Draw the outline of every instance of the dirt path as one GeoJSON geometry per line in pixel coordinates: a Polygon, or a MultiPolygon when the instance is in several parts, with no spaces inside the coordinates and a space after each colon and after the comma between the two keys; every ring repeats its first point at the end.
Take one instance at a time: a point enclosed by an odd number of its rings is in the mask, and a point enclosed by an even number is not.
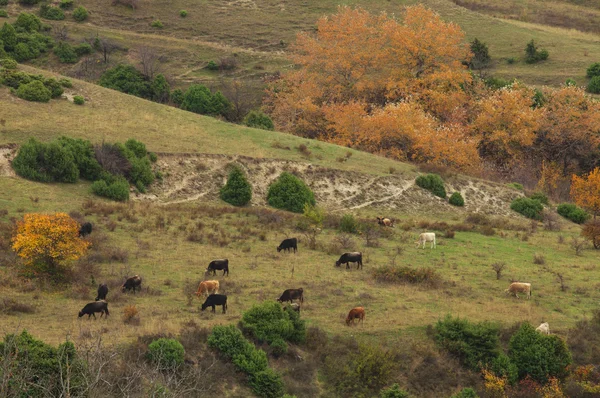
{"type": "Polygon", "coordinates": [[[15,175],[10,163],[16,154],[17,146],[13,144],[4,145],[0,146],[0,177],[14,177],[15,175]]]}

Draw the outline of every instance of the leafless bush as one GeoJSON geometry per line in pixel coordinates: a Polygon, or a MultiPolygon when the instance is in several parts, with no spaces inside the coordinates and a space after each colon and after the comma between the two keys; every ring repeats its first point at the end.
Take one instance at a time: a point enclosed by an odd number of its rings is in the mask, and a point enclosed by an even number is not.
{"type": "Polygon", "coordinates": [[[190,306],[193,304],[193,301],[196,296],[195,293],[197,292],[198,284],[197,282],[192,281],[188,279],[186,279],[182,287],[182,292],[186,298],[187,300],[187,305],[190,306]]]}
{"type": "Polygon", "coordinates": [[[563,235],[559,235],[557,238],[557,242],[560,244],[563,244],[565,241],[565,237],[563,235]]]}
{"type": "Polygon", "coordinates": [[[112,3],[113,6],[118,5],[123,5],[129,7],[130,7],[135,10],[136,9],[138,8],[138,0],[113,0],[112,3]]]}
{"type": "Polygon", "coordinates": [[[304,157],[308,159],[310,158],[312,153],[305,144],[300,144],[297,148],[298,152],[304,157]]]}
{"type": "Polygon", "coordinates": [[[506,265],[504,262],[496,262],[491,265],[492,269],[496,272],[496,278],[498,281],[501,277],[502,271],[505,269],[506,265]]]}
{"type": "Polygon", "coordinates": [[[20,302],[12,298],[4,298],[0,300],[0,313],[6,314],[10,315],[18,313],[34,313],[36,310],[35,306],[25,303],[20,302]]]}
{"type": "Polygon", "coordinates": [[[546,209],[543,213],[543,217],[544,229],[550,231],[560,231],[561,229],[560,221],[558,216],[553,212],[546,209]]]}
{"type": "Polygon", "coordinates": [[[219,69],[222,70],[233,70],[237,68],[238,66],[238,62],[237,58],[233,57],[224,57],[220,59],[219,64],[219,69]]]}
{"type": "Polygon", "coordinates": [[[365,239],[366,247],[376,247],[380,246],[379,239],[381,235],[381,230],[378,225],[371,223],[362,223],[361,228],[362,234],[365,239]]]}
{"type": "MultiPolygon", "coordinates": [[[[274,141],[271,145],[272,148],[279,149],[290,150],[292,149],[288,146],[283,145],[282,143],[278,141],[274,141]]],[[[274,174],[276,172],[274,172],[270,174],[274,174]]]]}
{"type": "Polygon", "coordinates": [[[160,73],[161,62],[163,61],[163,58],[154,48],[146,46],[141,46],[138,51],[138,57],[142,73],[150,79],[153,79],[156,74],[160,73]]]}
{"type": "Polygon", "coordinates": [[[121,248],[115,247],[113,247],[106,250],[105,249],[106,257],[109,261],[110,262],[115,262],[126,263],[128,260],[129,254],[127,250],[121,248]]]}
{"type": "Polygon", "coordinates": [[[128,175],[131,170],[131,164],[121,152],[119,148],[115,144],[102,143],[94,147],[96,159],[107,172],[117,175],[128,175]]]}
{"type": "Polygon", "coordinates": [[[573,237],[571,241],[571,246],[575,251],[577,256],[581,256],[583,251],[587,245],[587,241],[578,237],[573,237]]]}
{"type": "Polygon", "coordinates": [[[533,259],[534,264],[542,265],[546,263],[546,260],[544,255],[539,253],[535,253],[533,259]]]}
{"type": "Polygon", "coordinates": [[[445,238],[452,239],[455,237],[455,232],[453,230],[447,229],[444,235],[445,238]]]}
{"type": "Polygon", "coordinates": [[[356,243],[352,237],[352,236],[348,234],[343,233],[338,235],[334,238],[335,242],[339,244],[339,246],[343,249],[350,250],[354,250],[355,246],[356,248],[356,243]]]}
{"type": "Polygon", "coordinates": [[[496,232],[494,228],[490,226],[486,225],[484,225],[479,230],[482,235],[487,236],[491,236],[495,235],[496,232]]]}
{"type": "Polygon", "coordinates": [[[66,25],[59,26],[61,25],[54,25],[52,29],[53,34],[57,41],[64,41],[68,40],[68,30],[66,25]]]}
{"type": "Polygon", "coordinates": [[[559,281],[561,291],[564,292],[568,289],[568,287],[565,283],[565,279],[563,275],[560,273],[555,273],[558,283],[559,281]]]}
{"type": "Polygon", "coordinates": [[[123,314],[122,319],[124,323],[128,324],[139,325],[140,321],[139,314],[139,312],[135,305],[128,305],[130,306],[126,306],[123,310],[123,314]]]}
{"type": "Polygon", "coordinates": [[[117,223],[113,220],[109,220],[105,225],[108,231],[109,230],[111,233],[112,231],[113,233],[117,226],[117,223]]]}

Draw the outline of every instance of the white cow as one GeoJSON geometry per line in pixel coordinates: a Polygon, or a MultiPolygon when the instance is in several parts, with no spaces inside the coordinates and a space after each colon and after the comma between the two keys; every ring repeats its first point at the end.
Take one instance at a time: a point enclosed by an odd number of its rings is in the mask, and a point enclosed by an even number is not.
{"type": "Polygon", "coordinates": [[[436,238],[435,233],[421,233],[419,236],[419,240],[414,243],[416,243],[416,247],[420,247],[418,246],[422,245],[423,250],[425,247],[426,242],[431,242],[431,248],[435,248],[436,246],[436,238]]]}
{"type": "Polygon", "coordinates": [[[536,328],[536,331],[549,335],[550,333],[549,328],[549,324],[546,322],[542,323],[536,328]]]}
{"type": "Polygon", "coordinates": [[[529,300],[531,297],[531,284],[529,283],[513,282],[505,291],[505,293],[514,295],[518,298],[519,298],[518,293],[524,293],[527,297],[529,300]]]}

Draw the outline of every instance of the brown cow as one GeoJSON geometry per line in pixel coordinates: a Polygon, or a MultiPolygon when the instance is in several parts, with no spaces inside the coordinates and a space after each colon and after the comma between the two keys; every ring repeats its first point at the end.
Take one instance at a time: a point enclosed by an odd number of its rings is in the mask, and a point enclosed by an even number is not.
{"type": "Polygon", "coordinates": [[[383,217],[377,217],[378,223],[380,225],[388,227],[394,227],[394,223],[391,219],[383,217]]]}
{"type": "Polygon", "coordinates": [[[203,281],[199,284],[197,292],[195,293],[199,298],[202,294],[207,296],[210,294],[214,293],[218,293],[219,287],[219,281],[215,280],[210,280],[208,281],[203,281]]]}
{"type": "Polygon", "coordinates": [[[356,307],[351,310],[350,311],[346,319],[346,323],[349,327],[351,322],[353,326],[354,324],[354,319],[359,319],[359,324],[362,320],[364,323],[365,313],[364,308],[362,307],[356,307]]]}

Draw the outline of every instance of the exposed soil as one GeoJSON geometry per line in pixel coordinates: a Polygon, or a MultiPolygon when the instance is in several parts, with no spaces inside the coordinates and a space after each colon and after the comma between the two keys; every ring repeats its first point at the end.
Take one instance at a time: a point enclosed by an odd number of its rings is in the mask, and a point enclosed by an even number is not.
{"type": "Polygon", "coordinates": [[[0,146],[0,177],[12,177],[16,175],[10,165],[10,163],[16,154],[17,150],[17,144],[9,144],[0,146]]]}

